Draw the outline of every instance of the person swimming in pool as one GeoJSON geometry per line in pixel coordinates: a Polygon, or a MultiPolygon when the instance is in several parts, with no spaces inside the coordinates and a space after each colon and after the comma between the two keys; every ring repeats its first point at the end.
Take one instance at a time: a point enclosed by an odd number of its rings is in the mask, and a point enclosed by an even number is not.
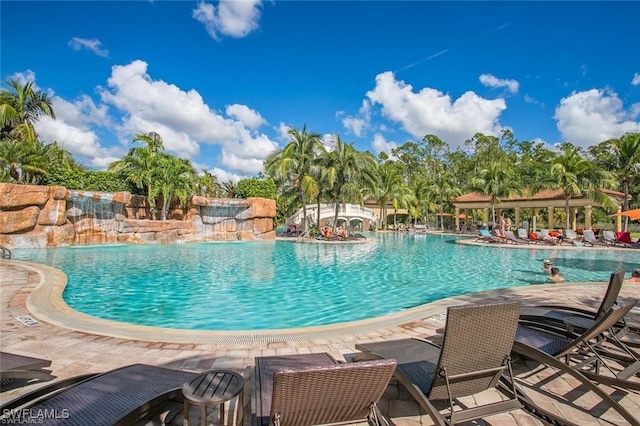
{"type": "Polygon", "coordinates": [[[552,263],[550,259],[545,259],[543,262],[543,271],[547,273],[551,273],[552,267],[552,263]]]}
{"type": "Polygon", "coordinates": [[[550,271],[551,275],[547,279],[553,282],[560,283],[558,282],[563,282],[566,280],[560,276],[560,272],[559,268],[555,267],[552,267],[550,271]]]}

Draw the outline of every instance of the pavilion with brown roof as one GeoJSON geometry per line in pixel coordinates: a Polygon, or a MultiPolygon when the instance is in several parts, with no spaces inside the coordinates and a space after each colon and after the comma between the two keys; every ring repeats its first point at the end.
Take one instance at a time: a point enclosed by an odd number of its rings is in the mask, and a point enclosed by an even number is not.
{"type": "MultiPolygon", "coordinates": [[[[565,209],[566,201],[562,190],[558,189],[543,190],[533,195],[515,196],[503,199],[495,204],[496,211],[500,212],[504,210],[514,210],[514,225],[519,226],[521,209],[537,209],[546,208],[548,228],[553,230],[554,226],[553,213],[556,208],[565,209]]],[[[491,201],[488,195],[477,193],[468,193],[451,200],[455,208],[455,227],[459,230],[461,211],[477,209],[483,209],[484,223],[489,223],[489,213],[491,206],[491,201]]],[[[574,231],[577,227],[576,215],[579,208],[584,208],[585,214],[584,229],[592,229],[592,207],[601,207],[597,202],[585,197],[571,197],[569,201],[570,225],[574,231]]],[[[624,194],[616,191],[602,189],[601,192],[613,198],[619,206],[616,212],[620,213],[624,194]]],[[[616,227],[617,231],[622,231],[622,221],[619,214],[616,218],[616,227]]]]}

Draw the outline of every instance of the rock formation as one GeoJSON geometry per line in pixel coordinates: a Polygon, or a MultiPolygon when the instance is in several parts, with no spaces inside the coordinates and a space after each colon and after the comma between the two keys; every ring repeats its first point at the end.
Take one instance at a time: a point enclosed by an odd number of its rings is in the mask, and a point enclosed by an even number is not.
{"type": "Polygon", "coordinates": [[[125,192],[110,193],[68,190],[63,187],[54,187],[0,183],[0,245],[10,248],[39,248],[60,246],[123,243],[165,243],[198,241],[275,240],[274,219],[276,215],[275,200],[258,198],[240,199],[218,199],[194,196],[187,206],[174,206],[168,213],[169,220],[152,220],[152,212],[145,198],[125,192]]]}

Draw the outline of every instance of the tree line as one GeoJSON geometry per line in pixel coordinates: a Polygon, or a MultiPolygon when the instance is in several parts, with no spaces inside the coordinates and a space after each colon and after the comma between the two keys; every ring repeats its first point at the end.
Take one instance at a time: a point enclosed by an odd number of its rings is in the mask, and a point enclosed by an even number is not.
{"type": "MultiPolygon", "coordinates": [[[[430,220],[438,212],[441,219],[454,208],[450,200],[468,192],[477,192],[490,198],[493,222],[501,200],[516,195],[527,196],[544,189],[560,189],[566,201],[564,212],[557,212],[557,219],[569,226],[569,199],[576,197],[590,197],[604,208],[594,211],[594,221],[602,220],[618,206],[604,189],[616,190],[624,194],[623,210],[640,206],[640,133],[628,133],[584,149],[566,141],[552,148],[541,142],[518,140],[510,130],[505,129],[497,136],[477,133],[456,150],[451,150],[448,143],[433,135],[425,135],[420,141],[409,141],[387,153],[374,154],[359,150],[336,134],[329,147],[325,146],[319,133],[293,126],[288,128],[288,144],[266,157],[263,172],[253,178],[219,183],[216,176],[205,170],[198,173],[189,161],[165,152],[161,135],[155,132],[134,134],[131,148],[123,158],[109,165],[107,171],[91,171],[81,165],[56,142],[46,145],[39,140],[34,125],[42,115],[55,117],[50,98],[31,84],[10,79],[0,95],[0,182],[60,185],[70,188],[111,192],[125,190],[148,197],[151,207],[159,206],[158,219],[165,219],[170,201],[185,203],[193,195],[228,198],[255,196],[275,198],[278,211],[277,222],[282,223],[294,212],[310,203],[336,203],[334,225],[337,221],[339,204],[373,202],[381,208],[384,219],[392,208],[395,223],[398,209],[407,209],[408,219],[416,223],[430,220]]],[[[307,214],[305,210],[303,228],[320,225],[306,223],[307,214]]]]}

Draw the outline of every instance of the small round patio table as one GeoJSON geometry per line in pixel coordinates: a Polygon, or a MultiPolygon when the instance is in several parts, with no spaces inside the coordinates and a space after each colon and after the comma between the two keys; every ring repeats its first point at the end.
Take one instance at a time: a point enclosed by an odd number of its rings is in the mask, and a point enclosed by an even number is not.
{"type": "Polygon", "coordinates": [[[244,385],[244,380],[242,376],[235,372],[227,370],[212,370],[198,376],[183,385],[182,392],[184,397],[183,418],[183,425],[188,426],[189,422],[189,404],[201,407],[201,426],[207,425],[207,407],[214,407],[219,404],[220,406],[220,424],[224,426],[224,403],[238,396],[238,416],[241,417],[243,406],[243,396],[242,392],[244,385]]]}

